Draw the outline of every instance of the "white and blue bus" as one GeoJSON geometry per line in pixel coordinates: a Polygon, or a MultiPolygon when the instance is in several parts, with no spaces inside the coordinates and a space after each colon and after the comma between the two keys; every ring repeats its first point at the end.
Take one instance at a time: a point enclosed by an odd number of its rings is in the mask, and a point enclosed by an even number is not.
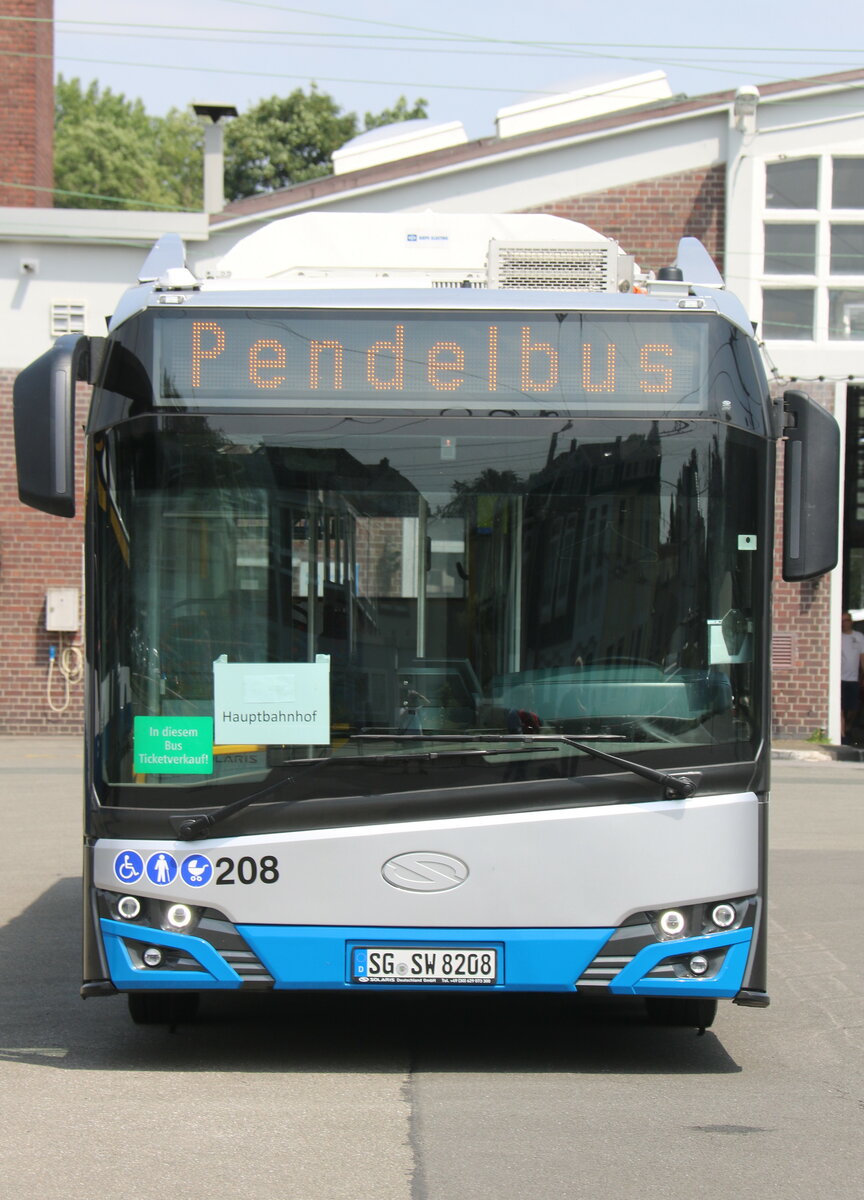
{"type": "Polygon", "coordinates": [[[75,380],[93,384],[86,424],[86,707],[84,996],[125,993],[136,1022],[188,1019],[204,992],[306,990],[571,994],[606,999],[642,997],[654,1020],[706,1028],[720,1000],[766,1006],[765,892],[770,713],[769,647],[777,440],[785,439],[783,576],[803,580],[832,569],[837,555],[836,489],[839,436],[833,417],[799,391],[771,400],[751,324],[698,241],[683,239],[675,264],[652,277],[600,233],[554,217],[435,216],[383,215],[314,214],[275,222],[239,242],[205,279],[193,275],[178,237],[161,238],[101,338],[67,336],[18,376],[14,392],[20,498],[59,517],[75,515],[75,380]]]}

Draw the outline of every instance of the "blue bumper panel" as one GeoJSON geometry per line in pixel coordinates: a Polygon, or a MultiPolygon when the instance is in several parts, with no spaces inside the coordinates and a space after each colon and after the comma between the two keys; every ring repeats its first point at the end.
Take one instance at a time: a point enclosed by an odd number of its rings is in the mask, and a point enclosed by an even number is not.
{"type": "Polygon", "coordinates": [[[241,978],[208,942],[193,936],[127,924],[101,917],[101,925],[111,980],[119,990],[153,989],[162,991],[170,989],[185,990],[239,989],[241,978]],[[177,970],[141,967],[135,965],[125,944],[129,941],[139,942],[143,947],[156,946],[180,951],[200,964],[201,970],[177,970]]]}
{"type": "MultiPolygon", "coordinates": [[[[490,988],[482,987],[475,990],[554,991],[575,991],[575,981],[612,934],[613,929],[445,929],[370,927],[308,927],[239,925],[237,930],[273,977],[277,989],[312,989],[358,988],[362,990],[393,990],[393,985],[355,984],[350,981],[350,953],[354,946],[458,946],[499,946],[499,983],[490,988]]],[[[465,991],[465,987],[445,985],[398,985],[399,990],[465,991]]]]}
{"type": "Polygon", "coordinates": [[[644,948],[624,967],[609,985],[609,993],[619,995],[732,998],[741,990],[753,932],[751,927],[729,932],[654,944],[644,948]],[[647,974],[666,959],[678,959],[684,956],[714,952],[727,949],[725,957],[717,973],[710,977],[680,979],[646,978],[647,974]]]}

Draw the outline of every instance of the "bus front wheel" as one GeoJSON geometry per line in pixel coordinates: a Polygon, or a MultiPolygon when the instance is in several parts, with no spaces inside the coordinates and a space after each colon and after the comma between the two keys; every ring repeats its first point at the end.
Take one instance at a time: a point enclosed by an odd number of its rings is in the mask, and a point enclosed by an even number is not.
{"type": "Polygon", "coordinates": [[[717,1013],[717,998],[690,998],[650,997],[645,1000],[646,1009],[649,1020],[652,1024],[670,1027],[692,1027],[703,1031],[712,1025],[717,1013]]]}
{"type": "Polygon", "coordinates": [[[136,1024],[151,1025],[160,1024],[175,1025],[192,1021],[197,1014],[200,998],[199,994],[194,992],[142,992],[130,992],[127,997],[130,1016],[136,1024]]]}

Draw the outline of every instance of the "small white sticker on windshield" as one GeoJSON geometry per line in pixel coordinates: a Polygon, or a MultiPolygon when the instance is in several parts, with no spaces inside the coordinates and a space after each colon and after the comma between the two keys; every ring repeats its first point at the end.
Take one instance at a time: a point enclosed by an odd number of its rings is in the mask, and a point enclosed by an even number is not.
{"type": "Polygon", "coordinates": [[[743,534],[738,536],[738,549],[741,551],[755,551],[757,548],[757,536],[754,534],[743,534]]]}

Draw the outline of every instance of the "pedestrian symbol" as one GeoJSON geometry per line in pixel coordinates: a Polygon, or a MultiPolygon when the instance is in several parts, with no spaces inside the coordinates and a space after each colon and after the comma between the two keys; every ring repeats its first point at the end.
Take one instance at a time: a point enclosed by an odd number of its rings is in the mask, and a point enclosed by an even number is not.
{"type": "Polygon", "coordinates": [[[159,886],[164,886],[170,884],[176,876],[178,868],[177,863],[172,855],[164,852],[160,852],[149,855],[146,866],[146,873],[150,882],[159,886]]]}
{"type": "Polygon", "coordinates": [[[144,872],[144,863],[142,857],[136,851],[126,850],[118,854],[114,861],[114,874],[121,883],[128,884],[137,882],[144,872]]]}
{"type": "Polygon", "coordinates": [[[207,884],[213,876],[213,865],[205,855],[197,854],[185,858],[180,867],[181,878],[186,884],[192,887],[201,887],[207,884]]]}

